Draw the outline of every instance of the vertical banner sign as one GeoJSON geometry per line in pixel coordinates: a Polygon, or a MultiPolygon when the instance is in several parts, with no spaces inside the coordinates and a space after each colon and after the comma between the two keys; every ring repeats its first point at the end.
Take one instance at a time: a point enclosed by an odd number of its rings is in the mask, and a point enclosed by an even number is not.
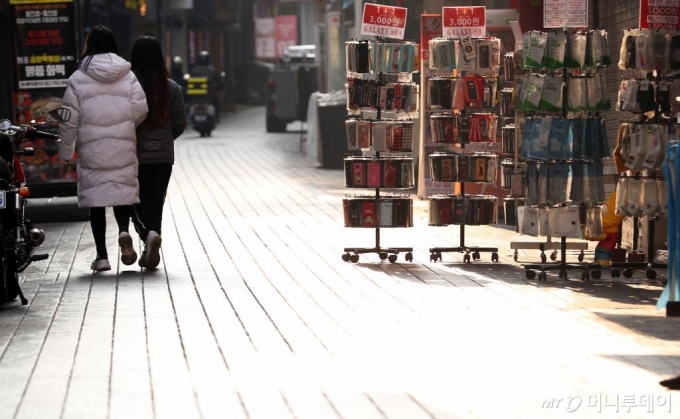
{"type": "Polygon", "coordinates": [[[277,58],[281,58],[284,54],[289,46],[298,45],[298,29],[297,16],[293,15],[275,16],[275,34],[277,58]]]}
{"type": "Polygon", "coordinates": [[[74,13],[72,0],[62,0],[58,2],[19,0],[10,0],[13,16],[18,83],[19,89],[51,88],[65,88],[68,78],[75,70],[76,57],[74,24],[73,19],[74,13]]]}
{"type": "Polygon", "coordinates": [[[544,22],[544,28],[584,28],[588,27],[588,0],[544,0],[544,14],[543,18],[544,22]]]}
{"type": "Polygon", "coordinates": [[[640,10],[639,27],[653,29],[680,29],[680,0],[640,0],[640,10]]]}
{"type": "MultiPolygon", "coordinates": [[[[14,87],[15,123],[25,123],[31,120],[44,121],[49,111],[62,105],[62,100],[68,79],[76,69],[77,51],[75,37],[74,0],[9,0],[14,44],[16,83],[14,87]]],[[[64,164],[59,160],[56,143],[51,140],[38,138],[23,145],[34,148],[34,156],[22,156],[26,180],[29,184],[48,183],[71,183],[76,181],[75,160],[68,164],[64,164]]]]}
{"type": "Polygon", "coordinates": [[[442,11],[443,31],[443,36],[447,38],[468,36],[474,38],[481,38],[486,36],[486,6],[475,6],[473,7],[443,7],[442,11]]]}
{"type": "Polygon", "coordinates": [[[275,40],[275,23],[274,18],[255,18],[255,48],[256,58],[261,59],[272,59],[276,57],[275,40]]]}
{"type": "Polygon", "coordinates": [[[403,39],[405,31],[407,12],[407,8],[379,5],[369,3],[365,3],[363,12],[361,32],[362,35],[369,35],[397,39],[403,39]]]}

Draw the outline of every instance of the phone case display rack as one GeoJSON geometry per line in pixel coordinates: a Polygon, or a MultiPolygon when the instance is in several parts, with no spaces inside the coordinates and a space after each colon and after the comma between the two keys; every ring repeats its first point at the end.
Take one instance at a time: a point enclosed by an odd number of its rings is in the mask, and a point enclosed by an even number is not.
{"type": "MultiPolygon", "coordinates": [[[[503,158],[500,165],[501,169],[501,188],[510,191],[510,195],[503,200],[505,223],[516,227],[516,231],[519,231],[517,216],[518,208],[526,205],[527,183],[527,162],[519,156],[526,111],[517,108],[519,94],[514,94],[520,91],[515,87],[522,81],[523,73],[517,69],[522,67],[521,54],[505,53],[503,60],[503,73],[504,85],[500,92],[500,117],[503,121],[501,132],[502,149],[500,154],[503,158]]],[[[510,242],[510,248],[514,250],[513,257],[516,262],[519,257],[519,250],[539,249],[541,262],[545,263],[547,259],[546,251],[550,251],[550,259],[555,261],[563,245],[561,241],[552,241],[552,236],[547,235],[545,241],[536,242],[524,241],[510,242]]],[[[566,250],[579,250],[579,263],[583,260],[587,243],[581,242],[565,242],[566,250]]]]}
{"type": "Polygon", "coordinates": [[[442,146],[431,151],[428,156],[430,177],[434,182],[459,182],[458,194],[433,194],[429,196],[429,226],[460,225],[459,247],[430,247],[430,261],[442,260],[442,252],[464,253],[463,259],[465,263],[480,259],[480,252],[491,252],[491,261],[498,261],[498,247],[467,246],[465,242],[465,228],[469,225],[488,225],[497,223],[497,197],[485,195],[468,195],[465,190],[466,183],[494,183],[497,176],[498,159],[490,145],[496,142],[498,121],[497,111],[498,101],[498,72],[500,65],[500,39],[493,37],[471,39],[466,37],[461,39],[447,38],[436,38],[429,40],[429,67],[432,77],[426,78],[428,108],[433,111],[422,122],[429,125],[432,142],[442,146]]]}
{"type": "MultiPolygon", "coordinates": [[[[644,261],[611,262],[611,277],[619,277],[622,269],[624,277],[631,278],[635,269],[645,269],[647,279],[656,278],[656,268],[667,268],[667,264],[654,262],[655,221],[668,214],[667,183],[661,172],[668,144],[679,140],[677,118],[680,113],[680,63],[680,33],[655,30],[629,28],[624,31],[618,68],[623,71],[615,110],[633,113],[632,117],[621,119],[615,155],[619,175],[615,213],[620,216],[633,217],[633,250],[637,250],[639,237],[638,220],[647,216],[646,256],[644,261]]],[[[619,237],[619,249],[622,242],[619,237]]]]}
{"type": "Polygon", "coordinates": [[[418,86],[410,80],[415,68],[417,44],[406,41],[395,41],[378,38],[374,40],[351,40],[345,43],[347,70],[347,109],[346,132],[349,150],[361,150],[361,156],[349,155],[344,158],[345,187],[362,189],[371,188],[376,192],[372,195],[349,195],[343,200],[344,226],[350,228],[373,228],[375,232],[375,247],[345,247],[342,256],[343,261],[357,263],[361,254],[377,253],[380,259],[395,263],[399,253],[405,253],[405,261],[413,261],[412,247],[381,247],[381,228],[400,228],[413,226],[413,203],[408,194],[381,195],[381,189],[412,189],[415,183],[413,158],[409,154],[412,150],[414,124],[412,119],[418,112],[418,86]]]}
{"type": "MultiPolygon", "coordinates": [[[[557,30],[525,32],[523,37],[522,66],[526,73],[518,79],[514,100],[517,108],[523,110],[527,116],[515,124],[521,139],[518,159],[526,163],[526,205],[517,208],[519,233],[537,236],[559,237],[560,261],[546,263],[545,244],[539,244],[541,251],[541,263],[524,264],[526,279],[534,279],[538,270],[538,281],[547,281],[546,271],[558,269],[560,278],[567,279],[569,269],[583,270],[581,279],[600,278],[600,264],[583,263],[583,247],[579,256],[579,263],[566,263],[567,239],[595,236],[604,231],[600,204],[605,201],[602,158],[611,157],[602,118],[598,112],[610,109],[603,68],[610,64],[606,32],[602,30],[579,31],[563,29],[557,30]]],[[[514,242],[511,247],[517,248],[514,242]]]]}

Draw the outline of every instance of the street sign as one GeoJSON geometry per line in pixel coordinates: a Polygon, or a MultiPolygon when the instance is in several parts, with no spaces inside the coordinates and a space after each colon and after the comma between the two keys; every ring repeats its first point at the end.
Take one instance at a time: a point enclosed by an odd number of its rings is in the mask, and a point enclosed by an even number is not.
{"type": "Polygon", "coordinates": [[[443,29],[443,36],[447,38],[467,36],[474,38],[481,38],[486,36],[486,7],[482,6],[475,6],[471,7],[443,7],[442,11],[443,29]]]}
{"type": "Polygon", "coordinates": [[[361,34],[391,38],[396,39],[403,39],[405,30],[407,12],[407,8],[379,5],[365,2],[362,20],[361,34]]]}

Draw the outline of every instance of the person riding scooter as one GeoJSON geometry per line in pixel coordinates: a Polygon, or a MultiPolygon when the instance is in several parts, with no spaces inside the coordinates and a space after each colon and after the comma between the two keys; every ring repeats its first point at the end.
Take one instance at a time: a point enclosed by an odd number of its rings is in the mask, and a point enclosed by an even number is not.
{"type": "Polygon", "coordinates": [[[216,122],[219,122],[220,101],[219,97],[222,90],[222,81],[220,75],[210,61],[210,54],[206,51],[201,51],[196,60],[196,64],[191,71],[191,77],[206,77],[208,80],[208,98],[210,103],[215,107],[216,115],[216,122]]]}
{"type": "Polygon", "coordinates": [[[185,91],[188,113],[188,118],[193,128],[200,133],[200,137],[209,136],[215,127],[216,119],[216,109],[209,99],[209,82],[207,77],[193,77],[189,76],[187,79],[187,87],[185,91]]]}

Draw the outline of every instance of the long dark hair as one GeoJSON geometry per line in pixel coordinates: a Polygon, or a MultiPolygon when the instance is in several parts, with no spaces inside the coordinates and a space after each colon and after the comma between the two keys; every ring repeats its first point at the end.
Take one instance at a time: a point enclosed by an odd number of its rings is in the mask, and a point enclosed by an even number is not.
{"type": "Polygon", "coordinates": [[[169,92],[167,79],[169,76],[165,63],[160,43],[156,38],[149,36],[142,36],[136,40],[132,48],[131,55],[131,69],[136,75],[147,97],[148,111],[146,121],[153,127],[161,127],[168,121],[170,108],[169,103],[169,92]]]}
{"type": "Polygon", "coordinates": [[[119,55],[121,54],[113,32],[105,26],[99,25],[93,28],[88,34],[86,38],[84,47],[77,66],[83,66],[83,70],[87,69],[93,56],[97,54],[113,53],[119,55]]]}

